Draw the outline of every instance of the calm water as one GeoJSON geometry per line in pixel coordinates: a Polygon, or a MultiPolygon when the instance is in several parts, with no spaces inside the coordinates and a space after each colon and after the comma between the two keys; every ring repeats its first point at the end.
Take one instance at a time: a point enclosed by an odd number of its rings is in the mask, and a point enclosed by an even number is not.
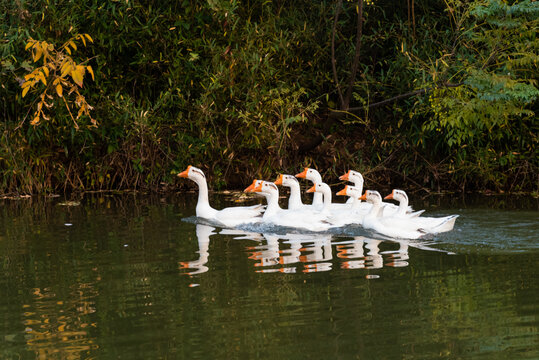
{"type": "MultiPolygon", "coordinates": [[[[264,234],[217,229],[190,221],[197,200],[192,194],[165,198],[128,195],[84,195],[77,206],[62,205],[64,198],[40,198],[0,201],[0,359],[210,359],[217,358],[312,359],[539,359],[539,240],[538,199],[488,197],[469,199],[437,199],[411,200],[415,208],[426,208],[429,215],[461,214],[453,232],[424,241],[388,241],[356,228],[343,235],[285,234],[264,234]]],[[[217,194],[213,199],[217,207],[230,204],[233,200],[217,194]]]]}

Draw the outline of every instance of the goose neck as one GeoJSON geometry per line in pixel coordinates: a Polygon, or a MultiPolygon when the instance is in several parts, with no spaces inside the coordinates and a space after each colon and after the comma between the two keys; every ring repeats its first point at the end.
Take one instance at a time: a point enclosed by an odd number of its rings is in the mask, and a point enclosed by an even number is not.
{"type": "Polygon", "coordinates": [[[198,198],[196,210],[197,216],[202,217],[208,217],[209,213],[215,211],[209,204],[207,183],[205,179],[196,177],[192,179],[198,186],[199,191],[198,194],[198,198]]]}
{"type": "Polygon", "coordinates": [[[316,192],[315,192],[313,196],[313,198],[312,205],[316,207],[318,206],[322,206],[323,202],[323,197],[322,193],[316,192]]]}
{"type": "Polygon", "coordinates": [[[409,203],[407,198],[401,197],[399,200],[399,206],[397,212],[398,214],[403,215],[405,214],[408,208],[409,203]]]}
{"type": "Polygon", "coordinates": [[[278,194],[272,193],[263,193],[266,197],[267,201],[268,204],[264,213],[263,218],[267,218],[272,216],[278,213],[281,209],[278,203],[278,194]]]}
{"type": "Polygon", "coordinates": [[[324,188],[323,195],[323,211],[329,211],[331,206],[332,198],[331,190],[324,188]]]}
{"type": "Polygon", "coordinates": [[[294,184],[289,186],[290,190],[290,194],[288,204],[288,208],[290,209],[294,209],[301,208],[303,205],[301,198],[301,196],[299,184],[294,184]]]}
{"type": "Polygon", "coordinates": [[[381,217],[383,213],[383,207],[380,202],[373,202],[372,205],[372,207],[369,213],[369,216],[372,217],[381,217]]]}

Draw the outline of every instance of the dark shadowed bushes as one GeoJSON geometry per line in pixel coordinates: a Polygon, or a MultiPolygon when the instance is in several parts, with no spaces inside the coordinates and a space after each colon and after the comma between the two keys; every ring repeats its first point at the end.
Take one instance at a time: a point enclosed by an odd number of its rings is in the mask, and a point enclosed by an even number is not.
{"type": "MultiPolygon", "coordinates": [[[[84,1],[0,1],[0,26],[3,38],[0,44],[0,117],[0,186],[2,192],[39,193],[63,190],[158,189],[175,185],[175,173],[191,163],[206,169],[214,187],[242,187],[254,177],[273,178],[278,170],[294,173],[303,165],[315,165],[332,176],[352,167],[364,172],[368,181],[382,186],[407,185],[428,189],[488,188],[494,190],[533,190],[537,188],[537,124],[535,120],[537,67],[532,55],[537,53],[537,41],[532,32],[538,21],[534,6],[510,7],[494,0],[479,6],[458,1],[428,1],[417,4],[412,15],[406,2],[374,1],[364,4],[364,23],[360,65],[353,89],[352,112],[336,118],[333,111],[338,101],[331,70],[330,40],[336,1],[261,2],[228,0],[196,1],[84,1]],[[88,33],[95,42],[72,53],[75,60],[93,67],[96,81],[86,80],[80,91],[93,109],[90,114],[97,124],[82,115],[75,126],[62,102],[52,103],[50,119],[34,127],[29,117],[35,110],[37,94],[21,95],[21,80],[36,67],[24,49],[29,37],[59,46],[75,35],[88,33]],[[378,107],[377,102],[414,91],[424,91],[378,107]]],[[[354,54],[356,27],[356,3],[344,1],[336,32],[336,61],[339,79],[347,79],[354,54]]]]}

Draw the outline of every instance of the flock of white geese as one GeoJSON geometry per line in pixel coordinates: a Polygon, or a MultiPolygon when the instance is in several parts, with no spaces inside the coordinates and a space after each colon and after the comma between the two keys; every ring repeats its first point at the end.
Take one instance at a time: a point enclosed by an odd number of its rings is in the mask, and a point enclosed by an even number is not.
{"type": "Polygon", "coordinates": [[[261,223],[316,232],[327,231],[334,228],[357,224],[383,235],[393,238],[417,239],[428,234],[435,234],[452,230],[458,214],[442,217],[427,217],[421,216],[424,210],[414,211],[409,205],[408,197],[404,191],[396,189],[383,199],[391,199],[399,202],[398,206],[391,203],[383,202],[380,192],[373,190],[367,190],[363,193],[364,180],[361,173],[351,170],[338,179],[351,182],[355,185],[347,185],[336,194],[350,197],[346,203],[333,203],[331,188],[322,179],[320,174],[316,169],[308,168],[294,176],[281,174],[275,182],[256,180],[243,191],[258,193],[267,199],[267,206],[261,205],[229,207],[219,210],[215,209],[209,204],[207,183],[203,171],[189,164],[186,170],[178,174],[179,177],[188,178],[196,183],[199,191],[196,209],[196,216],[218,226],[232,228],[246,224],[261,223]],[[314,194],[312,204],[302,203],[300,185],[297,178],[310,180],[314,185],[306,191],[314,194]],[[287,210],[279,206],[279,191],[277,184],[290,188],[287,210]]]}

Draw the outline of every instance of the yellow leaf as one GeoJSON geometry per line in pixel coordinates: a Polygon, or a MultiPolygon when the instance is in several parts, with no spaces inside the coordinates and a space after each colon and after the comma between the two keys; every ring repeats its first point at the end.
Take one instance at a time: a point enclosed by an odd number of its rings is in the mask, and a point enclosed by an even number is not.
{"type": "Polygon", "coordinates": [[[84,67],[82,66],[76,66],[76,70],[75,68],[71,73],[71,76],[74,82],[81,87],[82,87],[83,81],[83,73],[84,67]]]}
{"type": "Polygon", "coordinates": [[[67,45],[65,48],[68,54],[71,55],[71,51],[67,45]]]}
{"type": "Polygon", "coordinates": [[[39,47],[36,48],[36,53],[34,55],[34,62],[37,62],[41,56],[42,54],[42,49],[39,47]]]}
{"type": "Polygon", "coordinates": [[[58,84],[56,87],[56,91],[59,97],[62,97],[63,95],[63,89],[61,85],[62,84],[58,84]]]}
{"type": "Polygon", "coordinates": [[[44,85],[47,85],[46,79],[43,73],[41,72],[38,73],[38,78],[42,81],[44,85]]]}
{"type": "Polygon", "coordinates": [[[70,63],[68,62],[67,62],[62,65],[61,74],[62,79],[64,77],[72,71],[72,67],[70,63]]]}
{"type": "Polygon", "coordinates": [[[29,50],[27,49],[31,48],[34,43],[34,42],[35,41],[32,40],[28,41],[28,42],[25,47],[25,50],[29,50]]]}
{"type": "Polygon", "coordinates": [[[31,122],[30,124],[32,125],[36,125],[39,124],[40,119],[39,116],[36,116],[31,122]]]}
{"type": "Polygon", "coordinates": [[[43,71],[44,71],[46,77],[50,76],[49,75],[49,69],[47,67],[43,67],[43,71]]]}
{"type": "Polygon", "coordinates": [[[81,107],[78,112],[76,119],[79,119],[84,113],[84,111],[82,107],[81,107]]]}
{"type": "Polygon", "coordinates": [[[86,46],[86,41],[84,36],[82,35],[78,35],[77,38],[80,38],[83,43],[84,46],[86,46]]]}
{"type": "Polygon", "coordinates": [[[33,82],[31,81],[25,81],[21,86],[23,89],[32,85],[33,85],[33,82]]]}
{"type": "MultiPolygon", "coordinates": [[[[75,51],[77,50],[77,46],[76,45],[74,42],[75,41],[70,40],[68,43],[75,51]]],[[[67,49],[67,46],[66,47],[67,49]]]]}
{"type": "Polygon", "coordinates": [[[25,80],[30,80],[28,79],[34,78],[35,74],[33,73],[29,73],[31,74],[28,74],[24,76],[25,80]]]}
{"type": "Polygon", "coordinates": [[[24,98],[29,90],[30,88],[30,86],[26,87],[25,87],[22,92],[22,97],[24,98]]]}
{"type": "Polygon", "coordinates": [[[89,41],[93,43],[93,39],[91,38],[89,34],[84,34],[89,41]]]}
{"type": "Polygon", "coordinates": [[[76,70],[80,72],[82,76],[84,76],[86,71],[86,66],[80,65],[76,65],[76,70]]]}
{"type": "Polygon", "coordinates": [[[87,66],[86,68],[91,75],[92,79],[93,80],[95,81],[94,73],[92,68],[91,66],[87,66]]]}

